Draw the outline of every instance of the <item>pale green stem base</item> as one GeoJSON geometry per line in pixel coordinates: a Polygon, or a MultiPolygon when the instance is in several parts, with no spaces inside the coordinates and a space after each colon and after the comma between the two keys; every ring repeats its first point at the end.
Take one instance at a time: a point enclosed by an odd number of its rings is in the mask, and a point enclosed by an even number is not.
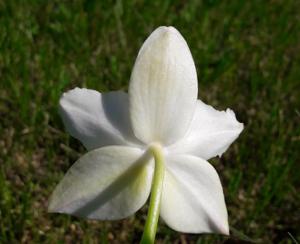
{"type": "Polygon", "coordinates": [[[140,244],[154,244],[157,229],[157,225],[159,217],[160,209],[161,195],[163,187],[163,183],[165,171],[165,164],[162,149],[160,144],[153,144],[149,147],[149,151],[153,154],[155,161],[155,167],[153,179],[152,184],[150,200],[149,205],[148,214],[142,238],[140,244]]]}

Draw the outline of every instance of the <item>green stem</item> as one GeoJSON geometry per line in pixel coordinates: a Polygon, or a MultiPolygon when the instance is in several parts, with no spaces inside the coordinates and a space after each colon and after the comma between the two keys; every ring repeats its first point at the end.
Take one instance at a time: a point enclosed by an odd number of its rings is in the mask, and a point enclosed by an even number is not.
{"type": "Polygon", "coordinates": [[[152,184],[150,200],[149,205],[148,214],[144,230],[140,244],[153,244],[155,240],[156,232],[160,209],[161,196],[165,171],[165,166],[164,159],[162,151],[160,144],[152,144],[148,150],[153,154],[155,161],[155,167],[153,179],[152,184]]]}

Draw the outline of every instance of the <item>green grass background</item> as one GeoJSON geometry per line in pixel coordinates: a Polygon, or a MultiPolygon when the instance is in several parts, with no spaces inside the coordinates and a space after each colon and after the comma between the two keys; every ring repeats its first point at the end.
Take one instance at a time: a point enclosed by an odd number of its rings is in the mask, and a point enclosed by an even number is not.
{"type": "Polygon", "coordinates": [[[107,1],[85,0],[75,1],[1,0],[0,5],[0,243],[135,243],[139,241],[143,228],[147,206],[134,216],[123,221],[107,222],[86,221],[63,215],[47,213],[47,202],[52,191],[67,170],[85,151],[81,144],[66,133],[58,113],[58,100],[62,93],[74,87],[88,87],[103,92],[120,89],[127,90],[131,70],[139,48],[147,36],[159,25],[174,25],[187,40],[196,63],[199,80],[199,98],[221,110],[231,107],[236,113],[238,120],[245,124],[245,129],[239,138],[222,157],[211,161],[218,171],[223,183],[233,234],[232,239],[211,235],[190,235],[178,233],[160,223],[157,237],[158,243],[241,243],[242,233],[253,240],[263,243],[295,243],[300,240],[300,201],[299,197],[300,175],[299,161],[300,133],[300,0],[254,0],[248,1],[236,0],[226,1],[216,0],[194,1],[139,1],[107,1]]]}

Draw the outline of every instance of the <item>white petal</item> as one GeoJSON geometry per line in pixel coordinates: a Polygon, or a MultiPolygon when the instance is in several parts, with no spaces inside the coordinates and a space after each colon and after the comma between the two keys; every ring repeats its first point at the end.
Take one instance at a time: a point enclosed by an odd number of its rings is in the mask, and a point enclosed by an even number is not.
{"type": "Polygon", "coordinates": [[[197,96],[197,74],[192,56],[186,42],[179,32],[174,27],[158,27],[147,39],[140,50],[133,69],[131,77],[129,90],[130,102],[130,114],[134,132],[139,139],[146,143],[158,141],[166,145],[174,142],[184,135],[190,124],[194,113],[197,96]]]}
{"type": "Polygon", "coordinates": [[[230,145],[239,135],[243,129],[243,124],[238,122],[233,111],[229,109],[225,111],[219,111],[208,105],[199,100],[198,99],[196,109],[194,117],[190,127],[184,138],[171,146],[167,149],[172,153],[176,153],[180,154],[185,153],[194,155],[200,157],[204,159],[209,159],[217,155],[221,156],[227,149],[230,145]]]}
{"type": "Polygon", "coordinates": [[[127,145],[133,143],[138,143],[133,134],[129,117],[128,95],[122,91],[112,92],[102,94],[94,90],[76,88],[62,95],[60,102],[60,112],[66,128],[71,135],[81,141],[86,148],[90,150],[104,146],[111,145],[127,145]]]}
{"type": "Polygon", "coordinates": [[[161,216],[168,226],[177,231],[189,233],[216,233],[229,234],[228,219],[226,207],[224,199],[222,187],[217,173],[213,167],[206,161],[196,157],[187,155],[174,155],[167,158],[167,168],[164,181],[164,188],[162,193],[161,212],[161,216]]]}
{"type": "Polygon", "coordinates": [[[143,154],[142,150],[129,147],[117,146],[110,146],[94,150],[89,152],[79,159],[68,171],[63,179],[56,188],[51,198],[49,206],[49,211],[69,214],[90,219],[113,220],[125,218],[133,214],[145,204],[150,192],[153,170],[153,166],[152,162],[146,163],[151,156],[143,154]]]}

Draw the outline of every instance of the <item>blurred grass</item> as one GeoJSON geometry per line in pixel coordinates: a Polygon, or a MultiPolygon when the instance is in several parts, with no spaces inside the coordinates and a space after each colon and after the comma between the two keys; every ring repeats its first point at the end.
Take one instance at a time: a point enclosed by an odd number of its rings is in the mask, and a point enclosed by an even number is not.
{"type": "MultiPolygon", "coordinates": [[[[0,243],[95,243],[116,243],[139,242],[145,218],[146,208],[125,221],[107,222],[86,221],[66,216],[46,213],[47,201],[51,192],[69,167],[84,151],[82,146],[65,132],[57,111],[58,100],[62,93],[73,87],[86,87],[104,91],[121,89],[126,90],[132,67],[139,48],[146,37],[159,25],[173,25],[181,32],[188,42],[196,63],[199,79],[199,98],[219,109],[232,108],[240,121],[244,122],[245,130],[241,136],[221,158],[212,160],[222,179],[228,208],[230,225],[247,236],[262,243],[294,243],[293,239],[300,240],[299,160],[300,138],[300,2],[296,0],[248,1],[235,0],[231,1],[208,0],[204,1],[92,1],[41,1],[35,0],[21,1],[0,1],[0,228],[0,243]]],[[[191,235],[176,233],[161,223],[158,232],[158,243],[237,243],[241,241],[210,235],[191,235]]]]}

